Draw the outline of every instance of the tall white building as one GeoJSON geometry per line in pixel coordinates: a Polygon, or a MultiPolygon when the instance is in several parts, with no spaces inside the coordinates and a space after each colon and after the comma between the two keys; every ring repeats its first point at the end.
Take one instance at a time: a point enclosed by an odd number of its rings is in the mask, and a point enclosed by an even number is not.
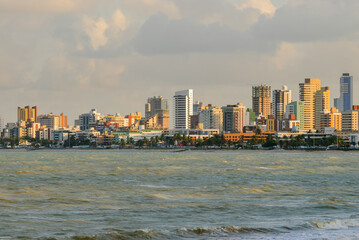
{"type": "Polygon", "coordinates": [[[190,117],[193,113],[193,89],[187,89],[189,90],[178,91],[176,92],[174,98],[173,96],[174,122],[174,128],[177,129],[190,129],[191,122],[190,117]]]}
{"type": "Polygon", "coordinates": [[[203,128],[206,129],[218,129],[220,133],[221,132],[223,131],[223,112],[221,108],[222,107],[211,106],[213,105],[208,105],[200,112],[199,117],[199,122],[203,124],[203,128]]]}

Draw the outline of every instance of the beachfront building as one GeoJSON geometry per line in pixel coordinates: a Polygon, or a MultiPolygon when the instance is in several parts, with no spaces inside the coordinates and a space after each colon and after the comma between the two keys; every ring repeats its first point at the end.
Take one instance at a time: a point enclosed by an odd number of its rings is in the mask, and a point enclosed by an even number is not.
{"type": "Polygon", "coordinates": [[[25,121],[23,122],[32,121],[36,121],[37,117],[37,112],[38,114],[37,107],[38,106],[29,107],[31,106],[25,106],[24,108],[18,107],[18,121],[25,121]]]}
{"type": "Polygon", "coordinates": [[[174,118],[174,128],[177,129],[190,129],[191,125],[191,121],[190,118],[192,114],[193,116],[193,89],[187,89],[189,90],[177,91],[175,94],[173,98],[174,118]]]}
{"type": "Polygon", "coordinates": [[[320,90],[321,90],[321,80],[319,79],[307,78],[304,83],[300,83],[299,86],[299,95],[300,99],[304,104],[304,124],[303,129],[308,130],[313,130],[315,127],[315,93],[320,90]]]}
{"type": "Polygon", "coordinates": [[[293,115],[295,116],[295,119],[293,120],[299,121],[299,129],[302,130],[304,129],[304,102],[300,101],[290,102],[286,107],[286,115],[285,113],[286,119],[292,119],[292,118],[288,116],[293,115]]]}
{"type": "Polygon", "coordinates": [[[347,110],[349,111],[342,112],[342,131],[344,132],[348,132],[359,131],[359,120],[358,122],[359,116],[359,111],[351,110],[347,110]]]}
{"type": "Polygon", "coordinates": [[[169,113],[168,100],[163,98],[162,96],[159,96],[157,97],[148,98],[147,102],[145,105],[145,118],[148,120],[152,118],[151,122],[157,122],[158,125],[153,127],[167,129],[169,128],[169,113]],[[154,116],[157,115],[157,117],[154,116]]]}
{"type": "Polygon", "coordinates": [[[79,115],[79,119],[77,120],[75,120],[75,126],[80,126],[81,131],[82,130],[86,130],[95,127],[98,120],[102,119],[104,116],[100,113],[97,112],[97,109],[90,109],[92,110],[88,113],[86,113],[79,115]]]}
{"type": "Polygon", "coordinates": [[[290,89],[289,91],[287,86],[283,85],[281,90],[274,90],[272,96],[272,115],[277,119],[277,123],[279,130],[281,127],[281,123],[285,116],[286,106],[290,103],[292,102],[292,92],[290,89]]]}
{"type": "Polygon", "coordinates": [[[273,113],[271,113],[271,87],[269,86],[262,85],[258,86],[253,86],[252,89],[252,108],[253,110],[256,114],[256,116],[262,115],[266,118],[273,113]]]}
{"type": "Polygon", "coordinates": [[[204,129],[218,129],[220,133],[221,132],[223,131],[223,112],[221,107],[211,105],[210,103],[208,106],[204,107],[204,109],[202,109],[199,115],[199,122],[204,125],[203,126],[204,129]]]}
{"type": "Polygon", "coordinates": [[[340,96],[339,105],[340,103],[339,111],[342,112],[347,111],[352,109],[353,101],[353,76],[349,76],[351,75],[348,73],[343,73],[342,77],[340,79],[340,96]]]}
{"type": "Polygon", "coordinates": [[[330,91],[329,87],[323,87],[315,93],[315,129],[321,131],[322,127],[321,126],[321,116],[322,112],[329,113],[330,115],[330,91]]]}
{"type": "Polygon", "coordinates": [[[240,103],[236,105],[228,105],[224,107],[222,107],[223,115],[223,131],[227,133],[239,132],[243,132],[243,127],[245,126],[246,122],[245,123],[246,115],[246,107],[241,103],[240,103]]]}

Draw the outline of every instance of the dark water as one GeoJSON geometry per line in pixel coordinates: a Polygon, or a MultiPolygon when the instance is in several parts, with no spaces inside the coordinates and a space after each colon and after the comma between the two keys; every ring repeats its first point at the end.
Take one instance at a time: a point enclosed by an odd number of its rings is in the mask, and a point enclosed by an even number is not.
{"type": "Polygon", "coordinates": [[[320,153],[239,151],[205,152],[194,151],[177,153],[165,152],[74,151],[48,151],[18,152],[0,151],[0,239],[152,239],[359,239],[359,153],[325,152],[320,153]]]}

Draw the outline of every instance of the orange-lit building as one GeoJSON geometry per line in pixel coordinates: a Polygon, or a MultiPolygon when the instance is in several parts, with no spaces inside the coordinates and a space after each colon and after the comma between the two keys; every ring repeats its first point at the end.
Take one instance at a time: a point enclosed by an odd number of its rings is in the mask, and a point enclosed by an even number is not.
{"type": "Polygon", "coordinates": [[[60,115],[60,128],[67,128],[68,124],[67,126],[68,117],[66,116],[62,113],[60,115]]]}
{"type": "Polygon", "coordinates": [[[240,141],[245,144],[255,136],[258,140],[266,140],[270,134],[274,139],[274,136],[275,132],[263,132],[259,135],[256,135],[256,133],[233,133],[223,134],[225,139],[228,141],[236,142],[240,141]]]}
{"type": "Polygon", "coordinates": [[[29,107],[31,106],[25,106],[24,108],[18,107],[18,121],[26,121],[24,122],[31,121],[36,121],[37,117],[37,106],[29,107]]]}

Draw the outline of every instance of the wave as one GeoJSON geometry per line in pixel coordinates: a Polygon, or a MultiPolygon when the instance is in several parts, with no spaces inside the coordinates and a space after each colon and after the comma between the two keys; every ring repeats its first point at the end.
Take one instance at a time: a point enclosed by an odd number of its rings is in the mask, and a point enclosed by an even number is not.
{"type": "Polygon", "coordinates": [[[351,219],[347,220],[335,220],[324,222],[318,221],[314,221],[310,223],[310,224],[316,228],[321,229],[333,230],[338,229],[347,229],[353,227],[359,227],[359,221],[356,219],[351,219]]]}
{"type": "MultiPolygon", "coordinates": [[[[118,229],[111,229],[109,233],[90,235],[82,235],[73,236],[69,239],[78,240],[108,240],[126,239],[130,240],[149,239],[200,239],[230,237],[241,239],[303,239],[297,237],[306,235],[312,239],[318,239],[312,237],[317,235],[314,230],[327,230],[330,237],[333,232],[341,229],[345,230],[351,228],[359,227],[359,221],[356,219],[350,219],[346,220],[340,220],[326,221],[328,222],[314,221],[303,225],[288,227],[290,226],[285,226],[277,228],[256,228],[235,226],[209,227],[184,228],[176,229],[164,229],[160,230],[148,229],[144,229],[131,231],[127,231],[118,229]]],[[[320,231],[320,236],[324,236],[322,231],[320,231]]],[[[48,238],[54,240],[57,238],[48,238]]]]}
{"type": "Polygon", "coordinates": [[[183,234],[190,233],[198,235],[209,234],[233,233],[272,233],[277,231],[273,229],[261,228],[253,228],[234,226],[222,226],[224,227],[210,228],[199,228],[201,227],[191,229],[183,228],[177,230],[178,233],[183,234]]]}

